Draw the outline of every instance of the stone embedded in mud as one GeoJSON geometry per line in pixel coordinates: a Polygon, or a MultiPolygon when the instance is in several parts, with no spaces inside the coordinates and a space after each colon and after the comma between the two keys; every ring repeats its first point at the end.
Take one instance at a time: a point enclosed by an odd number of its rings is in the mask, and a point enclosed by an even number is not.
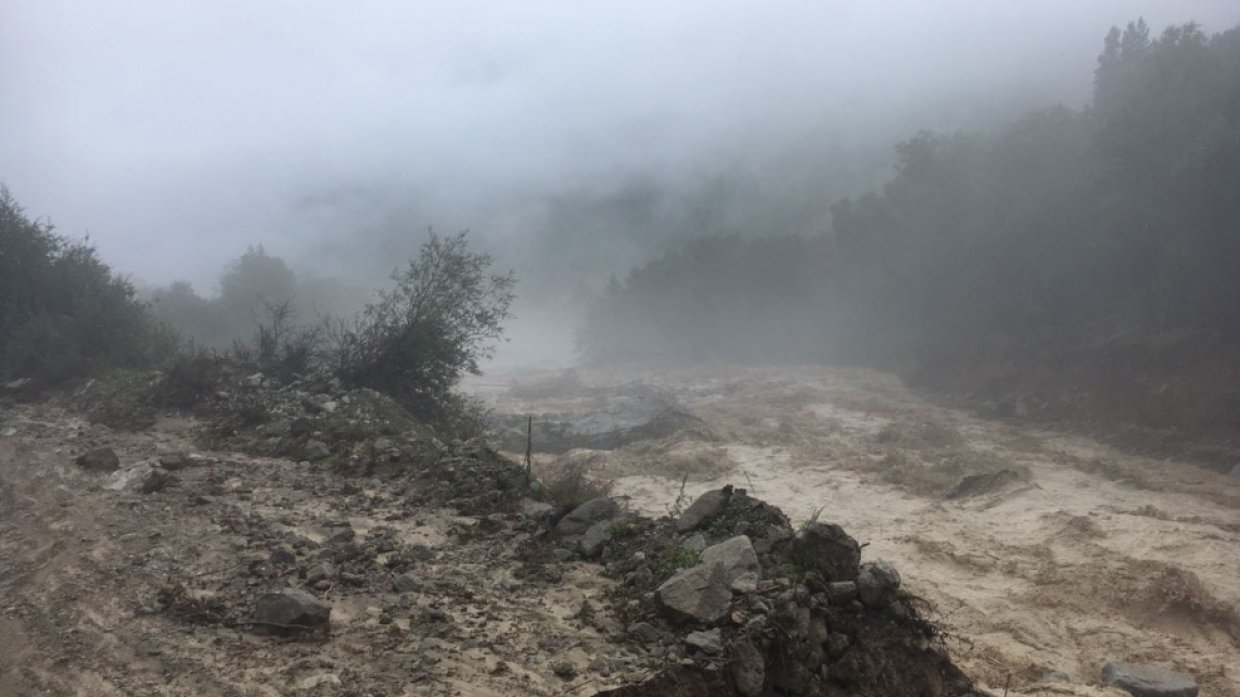
{"type": "Polygon", "coordinates": [[[897,599],[901,580],[900,575],[893,565],[888,562],[882,560],[864,565],[856,578],[858,594],[863,604],[871,608],[884,607],[889,605],[897,599]]]}
{"type": "Polygon", "coordinates": [[[317,440],[309,440],[304,447],[303,454],[306,459],[312,461],[316,461],[325,459],[331,455],[331,450],[329,446],[321,441],[317,440]]]}
{"type": "Polygon", "coordinates": [[[1197,683],[1188,675],[1157,666],[1114,662],[1107,662],[1102,669],[1103,683],[1124,689],[1135,697],[1197,697],[1199,690],[1197,683]]]}
{"type": "Polygon", "coordinates": [[[141,493],[146,494],[155,493],[162,490],[175,483],[177,480],[176,476],[164,469],[160,468],[153,468],[143,481],[140,487],[141,493]]]}
{"type": "Polygon", "coordinates": [[[412,572],[407,572],[396,576],[393,580],[393,589],[399,593],[404,593],[416,591],[421,588],[421,583],[412,572]]]}
{"type": "Polygon", "coordinates": [[[687,646],[694,648],[708,655],[717,655],[723,652],[723,643],[722,632],[718,627],[707,631],[696,631],[692,632],[685,637],[684,641],[687,646]]]}
{"type": "Polygon", "coordinates": [[[725,618],[730,608],[732,593],[727,572],[722,564],[700,564],[673,575],[656,589],[656,599],[660,607],[673,618],[708,624],[713,624],[725,618]]]}
{"type": "Polygon", "coordinates": [[[733,658],[731,666],[731,672],[737,692],[744,697],[757,697],[762,694],[766,676],[764,656],[750,638],[742,637],[733,643],[732,648],[733,658]]]}
{"type": "Polygon", "coordinates": [[[792,552],[797,561],[806,569],[820,572],[827,581],[847,581],[855,579],[859,571],[861,554],[859,544],[838,525],[818,522],[811,522],[792,540],[792,552]]]}
{"type": "Polygon", "coordinates": [[[331,605],[306,592],[293,589],[284,590],[268,593],[258,598],[255,606],[254,619],[256,623],[283,628],[309,628],[327,624],[330,620],[331,605]]]}
{"type": "Polygon", "coordinates": [[[601,521],[608,520],[618,517],[621,513],[619,505],[609,497],[599,497],[585,502],[580,505],[558,522],[555,529],[557,534],[564,536],[582,535],[593,525],[601,521]]]}
{"type": "Polygon", "coordinates": [[[708,491],[699,496],[678,518],[675,525],[677,532],[687,532],[706,525],[723,511],[732,495],[733,487],[729,485],[720,489],[708,491]]]}
{"type": "Polygon", "coordinates": [[[80,455],[75,459],[75,463],[84,469],[95,471],[112,472],[120,468],[119,458],[111,447],[102,447],[89,451],[80,455]]]}
{"type": "Polygon", "coordinates": [[[627,632],[642,643],[651,644],[659,641],[661,635],[658,629],[649,623],[639,621],[632,624],[627,628],[627,632]]]}
{"type": "Polygon", "coordinates": [[[178,452],[161,455],[158,459],[160,466],[169,471],[175,471],[184,469],[190,465],[190,461],[188,457],[185,453],[178,452]]]}

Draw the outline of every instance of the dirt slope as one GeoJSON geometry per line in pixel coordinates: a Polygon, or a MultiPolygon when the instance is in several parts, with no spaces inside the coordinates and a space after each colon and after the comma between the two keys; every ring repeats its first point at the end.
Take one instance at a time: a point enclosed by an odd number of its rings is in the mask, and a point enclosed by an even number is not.
{"type": "Polygon", "coordinates": [[[1087,439],[978,418],[932,404],[907,392],[895,378],[871,371],[810,368],[720,368],[623,374],[582,371],[574,375],[489,376],[471,387],[500,412],[512,414],[574,413],[596,408],[602,395],[654,388],[675,394],[709,430],[629,445],[613,451],[578,451],[538,459],[548,469],[572,461],[585,462],[613,481],[636,509],[658,514],[673,506],[682,477],[688,497],[726,483],[747,487],[800,521],[813,515],[840,524],[868,545],[867,556],[893,560],[904,574],[906,586],[933,602],[944,625],[960,638],[952,647],[955,659],[974,677],[1000,690],[1010,678],[1014,694],[1103,694],[1092,686],[1105,659],[1167,663],[1196,677],[1207,695],[1240,697],[1240,483],[1182,462],[1155,460],[1118,452],[1087,439]],[[1070,674],[1071,684],[1039,683],[1048,670],[1070,674]]]}
{"type": "Polygon", "coordinates": [[[610,584],[584,565],[523,559],[529,536],[521,513],[473,517],[408,503],[423,492],[332,476],[320,467],[221,452],[198,453],[173,487],[147,495],[133,489],[159,453],[190,450],[190,421],[165,420],[143,433],[111,432],[49,406],[22,406],[0,413],[0,696],[79,695],[563,695],[621,685],[643,677],[644,660],[615,639],[623,630],[601,601],[610,584]],[[342,571],[322,593],[333,605],[331,639],[261,636],[245,626],[255,595],[320,559],[328,559],[342,571]],[[98,444],[114,447],[123,467],[111,474],[85,472],[73,464],[74,455],[98,444]],[[407,549],[416,552],[417,592],[394,593],[392,559],[407,549]],[[191,621],[194,613],[211,613],[223,625],[205,626],[191,621]]]}

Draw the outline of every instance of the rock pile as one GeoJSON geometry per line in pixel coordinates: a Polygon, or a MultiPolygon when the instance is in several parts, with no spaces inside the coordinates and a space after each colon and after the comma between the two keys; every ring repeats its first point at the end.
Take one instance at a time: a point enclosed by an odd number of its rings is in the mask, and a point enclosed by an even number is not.
{"type": "Polygon", "coordinates": [[[682,694],[793,695],[972,695],[972,683],[946,658],[933,625],[920,617],[915,600],[902,593],[900,573],[888,562],[861,563],[861,546],[837,525],[814,521],[795,531],[780,510],[729,486],[702,495],[675,520],[620,519],[618,508],[602,499],[588,502],[562,519],[556,530],[563,537],[579,536],[599,525],[608,524],[609,538],[590,553],[606,563],[608,572],[624,581],[636,621],[629,625],[629,636],[655,654],[668,656],[667,668],[646,683],[605,694],[628,695],[682,694]],[[697,552],[702,537],[707,544],[697,552]]]}

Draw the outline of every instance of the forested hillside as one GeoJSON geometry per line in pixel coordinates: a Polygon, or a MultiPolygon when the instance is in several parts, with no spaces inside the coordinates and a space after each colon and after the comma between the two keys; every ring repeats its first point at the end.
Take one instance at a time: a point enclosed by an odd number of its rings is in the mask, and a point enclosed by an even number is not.
{"type": "Polygon", "coordinates": [[[581,336],[585,355],[597,359],[732,359],[771,356],[877,364],[940,385],[1016,401],[1020,409],[1099,415],[1152,425],[1226,431],[1240,419],[1240,284],[1240,40],[1240,27],[1211,37],[1193,24],[1170,27],[1155,39],[1142,20],[1107,35],[1094,77],[1094,100],[1082,110],[1048,106],[994,133],[918,134],[897,146],[898,170],[883,190],[834,204],[831,231],[798,238],[715,238],[637,269],[602,298],[581,336]]]}

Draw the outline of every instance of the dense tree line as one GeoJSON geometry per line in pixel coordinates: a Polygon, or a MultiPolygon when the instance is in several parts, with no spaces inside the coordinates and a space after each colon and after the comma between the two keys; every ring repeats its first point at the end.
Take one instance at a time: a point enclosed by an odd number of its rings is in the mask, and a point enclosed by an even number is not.
{"type": "MultiPolygon", "coordinates": [[[[822,337],[801,352],[818,358],[879,363],[930,378],[1018,389],[1023,375],[1062,385],[1092,384],[1130,411],[1158,396],[1170,405],[1211,404],[1214,423],[1232,423],[1228,397],[1240,384],[1240,273],[1240,28],[1209,37],[1193,24],[1171,27],[1155,39],[1142,20],[1108,34],[1096,69],[1093,102],[1079,111],[1056,106],[1030,114],[1000,131],[984,134],[918,134],[897,147],[897,171],[881,191],[835,203],[831,231],[794,242],[782,237],[753,242],[721,237],[637,269],[602,298],[582,334],[587,357],[744,358],[763,344],[785,354],[790,337],[765,320],[772,312],[800,335],[822,337]],[[701,333],[714,339],[696,345],[683,335],[701,333]]],[[[1167,421],[1171,407],[1142,417],[1167,421]]],[[[1184,419],[1201,419],[1200,409],[1181,409],[1184,419]]]]}
{"type": "Polygon", "coordinates": [[[50,225],[30,218],[5,187],[0,187],[0,381],[28,380],[36,384],[49,384],[90,373],[103,367],[147,365],[175,351],[175,337],[151,317],[143,303],[138,300],[133,285],[104,264],[88,241],[71,240],[56,233],[50,225]]]}

